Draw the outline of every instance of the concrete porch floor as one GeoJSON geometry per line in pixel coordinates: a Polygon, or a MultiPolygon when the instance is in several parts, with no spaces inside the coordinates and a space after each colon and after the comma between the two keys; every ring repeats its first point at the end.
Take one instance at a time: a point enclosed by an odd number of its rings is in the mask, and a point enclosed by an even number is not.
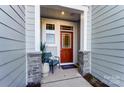
{"type": "Polygon", "coordinates": [[[92,87],[92,85],[91,85],[78,73],[77,69],[67,69],[65,70],[56,68],[54,74],[50,73],[49,72],[49,76],[48,76],[44,78],[43,78],[41,82],[42,82],[42,86],[40,87],[92,87]]]}

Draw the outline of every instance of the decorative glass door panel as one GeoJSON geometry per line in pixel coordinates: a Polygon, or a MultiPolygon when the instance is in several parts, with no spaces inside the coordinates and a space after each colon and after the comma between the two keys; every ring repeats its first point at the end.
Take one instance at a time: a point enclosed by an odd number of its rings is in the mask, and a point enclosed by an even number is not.
{"type": "Polygon", "coordinates": [[[71,33],[62,33],[62,48],[71,48],[71,33]]]}

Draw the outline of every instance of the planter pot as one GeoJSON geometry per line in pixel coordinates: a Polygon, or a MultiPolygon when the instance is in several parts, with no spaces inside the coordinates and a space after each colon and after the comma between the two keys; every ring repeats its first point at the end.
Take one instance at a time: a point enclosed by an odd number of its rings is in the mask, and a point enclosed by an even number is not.
{"type": "Polygon", "coordinates": [[[44,63],[42,66],[42,73],[43,77],[44,77],[48,76],[49,72],[49,64],[48,63],[44,63]]]}

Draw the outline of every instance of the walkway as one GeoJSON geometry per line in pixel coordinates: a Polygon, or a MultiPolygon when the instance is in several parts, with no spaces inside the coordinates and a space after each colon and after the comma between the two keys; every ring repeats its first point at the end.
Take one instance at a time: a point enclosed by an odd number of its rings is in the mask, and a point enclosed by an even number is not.
{"type": "Polygon", "coordinates": [[[48,77],[43,78],[42,82],[42,84],[43,82],[42,87],[91,87],[91,85],[83,78],[82,77],[78,72],[77,69],[65,69],[67,70],[60,69],[56,68],[58,69],[55,69],[55,73],[53,74],[50,73],[48,77]]]}

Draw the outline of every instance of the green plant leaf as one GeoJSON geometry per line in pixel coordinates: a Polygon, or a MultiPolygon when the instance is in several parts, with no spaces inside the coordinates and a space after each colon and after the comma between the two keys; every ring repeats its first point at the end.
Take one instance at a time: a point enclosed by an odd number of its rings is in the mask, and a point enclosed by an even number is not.
{"type": "Polygon", "coordinates": [[[41,57],[42,61],[42,64],[45,60],[45,56],[46,48],[46,43],[41,42],[40,49],[42,53],[41,57]]]}

